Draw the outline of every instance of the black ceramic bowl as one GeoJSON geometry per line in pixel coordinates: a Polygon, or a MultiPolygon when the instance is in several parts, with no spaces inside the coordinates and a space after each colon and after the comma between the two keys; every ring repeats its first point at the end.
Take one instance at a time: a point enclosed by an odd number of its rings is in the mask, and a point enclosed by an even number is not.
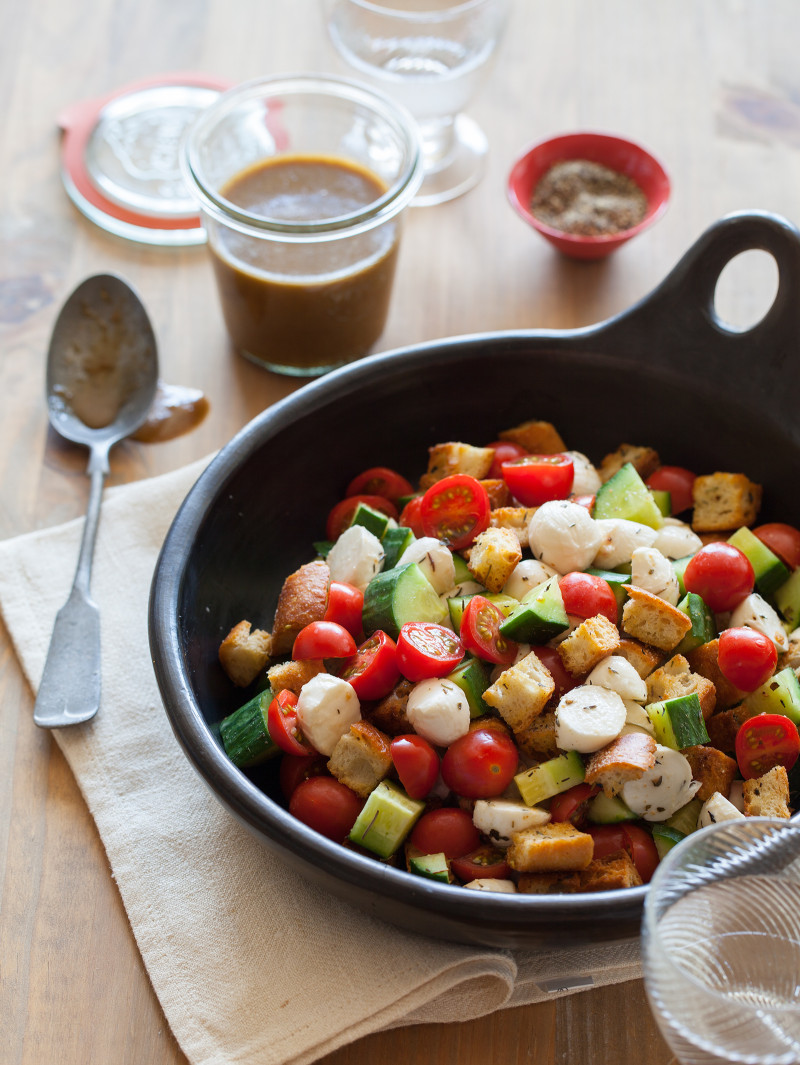
{"type": "Polygon", "coordinates": [[[487,895],[422,880],[333,844],[290,817],[280,799],[274,765],[244,773],[226,759],[214,726],[241,702],[217,664],[218,645],[233,623],[244,617],[269,626],[284,576],[312,557],[312,541],[322,538],[325,517],[353,475],[370,464],[389,465],[413,477],[425,469],[429,444],[455,438],[480,443],[496,438],[497,429],[534,417],[553,421],[569,444],[598,459],[622,442],[653,445],[669,463],[705,470],[743,471],[764,485],[764,517],[800,523],[800,496],[787,477],[800,460],[800,420],[797,416],[800,315],[800,233],[783,220],[763,213],[727,217],[706,232],[654,293],[622,315],[593,327],[565,332],[516,332],[456,338],[371,357],[304,387],[254,420],[221,451],[188,495],[166,539],[152,584],[149,636],[156,673],[170,723],[193,766],[229,811],[302,874],[371,914],[424,934],[470,943],[509,947],[581,944],[637,936],[646,888],[582,896],[487,895]],[[774,303],[759,325],[735,334],[721,326],[713,306],[719,272],[737,253],[754,248],[770,251],[778,264],[779,284],[774,303]]]}

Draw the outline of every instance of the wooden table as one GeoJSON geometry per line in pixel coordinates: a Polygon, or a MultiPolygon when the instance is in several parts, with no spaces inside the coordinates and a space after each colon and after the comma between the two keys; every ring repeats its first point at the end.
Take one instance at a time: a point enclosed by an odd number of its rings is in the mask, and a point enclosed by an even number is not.
{"type": "MultiPolygon", "coordinates": [[[[380,346],[385,349],[447,335],[508,328],[570,328],[592,323],[624,309],[653,288],[706,226],[727,212],[760,207],[800,220],[800,74],[793,45],[800,35],[800,7],[792,0],[700,0],[676,6],[629,0],[559,0],[548,5],[517,0],[499,61],[471,110],[491,137],[490,162],[482,185],[457,201],[409,216],[389,322],[380,346]],[[561,258],[514,215],[505,200],[505,176],[521,146],[558,131],[584,128],[610,129],[643,141],[666,163],[674,182],[671,208],[663,220],[604,264],[581,264],[561,258]]],[[[205,249],[159,250],[113,238],[81,217],[60,186],[57,115],[64,105],[167,70],[196,70],[239,81],[269,72],[337,68],[324,36],[317,0],[139,0],[32,0],[6,5],[0,23],[1,172],[3,180],[0,274],[0,474],[3,483],[0,536],[8,537],[83,514],[88,491],[83,451],[60,443],[48,429],[43,393],[44,359],[50,330],[61,302],[82,277],[106,270],[120,272],[139,289],[154,321],[166,380],[202,388],[212,401],[209,417],[195,432],[164,445],[121,445],[113,455],[111,485],[170,470],[223,444],[248,419],[298,386],[253,367],[231,351],[222,324],[205,249]]],[[[0,661],[0,986],[0,1059],[9,1065],[111,1065],[183,1062],[144,971],[93,823],[53,738],[32,724],[32,698],[5,634],[0,661]]],[[[475,1023],[418,1028],[367,1038],[324,1059],[327,1065],[361,1065],[373,1060],[459,1062],[667,1064],[670,1055],[647,1011],[642,984],[636,983],[497,1014],[475,1023]]],[[[775,286],[770,263],[753,251],[732,267],[718,289],[718,307],[732,319],[753,320],[775,286]]]]}

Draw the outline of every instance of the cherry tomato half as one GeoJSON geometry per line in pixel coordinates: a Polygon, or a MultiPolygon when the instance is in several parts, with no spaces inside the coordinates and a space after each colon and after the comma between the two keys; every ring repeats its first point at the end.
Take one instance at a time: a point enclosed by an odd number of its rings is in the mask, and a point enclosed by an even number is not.
{"type": "Polygon", "coordinates": [[[359,636],[362,632],[363,592],[352,584],[338,581],[331,581],[328,590],[328,598],[324,620],[334,622],[343,627],[355,637],[359,636]]]}
{"type": "Polygon", "coordinates": [[[531,649],[550,673],[555,683],[555,687],[552,699],[557,700],[567,692],[580,685],[581,677],[573,677],[566,669],[556,648],[545,646],[532,646],[531,649]]]}
{"type": "Polygon", "coordinates": [[[796,569],[800,564],[800,530],[790,525],[782,523],[768,523],[753,529],[753,533],[791,569],[796,569]]]}
{"type": "Polygon", "coordinates": [[[438,778],[440,766],[439,755],[429,742],[417,734],[398,735],[391,741],[390,750],[392,759],[400,781],[410,798],[415,799],[422,799],[430,792],[438,778]]]}
{"type": "Polygon", "coordinates": [[[325,773],[327,759],[323,756],[316,754],[295,755],[286,753],[281,757],[279,771],[279,781],[281,790],[285,798],[289,800],[300,783],[311,777],[325,773]]]}
{"type": "Polygon", "coordinates": [[[489,845],[482,845],[475,850],[461,857],[453,859],[451,863],[451,869],[454,875],[465,884],[473,880],[486,878],[495,879],[507,879],[510,875],[510,867],[503,854],[489,845]]]}
{"type": "Polygon", "coordinates": [[[585,822],[588,803],[600,790],[599,786],[586,783],[580,783],[552,797],[549,808],[552,820],[556,822],[562,822],[569,821],[577,827],[585,822]]]}
{"type": "Polygon", "coordinates": [[[400,497],[413,494],[414,488],[406,478],[392,469],[385,467],[371,467],[354,478],[350,483],[347,489],[346,496],[353,496],[363,494],[381,496],[389,500],[396,505],[400,497]]]}
{"type": "Polygon", "coordinates": [[[340,677],[350,683],[360,700],[370,701],[380,699],[387,695],[398,682],[400,675],[397,659],[397,648],[395,642],[383,630],[376,630],[343,665],[340,677]]]}
{"type": "Polygon", "coordinates": [[[548,501],[568,498],[571,491],[574,478],[574,463],[572,458],[566,454],[557,453],[544,455],[530,455],[502,464],[502,476],[513,496],[524,506],[539,506],[548,501]]]}
{"type": "Polygon", "coordinates": [[[499,630],[499,625],[506,619],[498,607],[483,596],[474,595],[468,601],[462,616],[460,631],[461,640],[465,650],[484,660],[501,665],[509,665],[513,663],[518,650],[518,644],[502,635],[499,630]]]}
{"type": "Polygon", "coordinates": [[[735,627],[723,631],[719,636],[718,653],[718,666],[724,677],[739,689],[746,692],[754,691],[772,675],[777,664],[777,650],[775,644],[764,634],[748,627],[735,627]]]}
{"type": "Polygon", "coordinates": [[[402,511],[398,520],[400,525],[406,527],[410,528],[416,537],[420,538],[426,535],[424,529],[421,516],[422,496],[414,496],[405,506],[402,511]]]}
{"type": "Polygon", "coordinates": [[[356,644],[352,635],[344,626],[333,621],[322,620],[309,623],[297,634],[293,645],[292,658],[297,661],[312,659],[337,658],[351,657],[356,651],[356,644]]]}
{"type": "Polygon", "coordinates": [[[397,642],[397,661],[401,672],[408,680],[415,681],[446,676],[463,660],[465,651],[461,641],[452,630],[438,624],[425,622],[407,622],[401,627],[397,642]]]}
{"type": "Polygon", "coordinates": [[[435,537],[446,543],[453,550],[460,550],[470,545],[478,535],[489,526],[491,506],[487,491],[477,479],[465,474],[454,474],[435,483],[423,494],[420,515],[425,535],[435,537]]]}
{"type": "Polygon", "coordinates": [[[567,574],[559,580],[559,587],[567,614],[583,619],[602,615],[616,625],[618,620],[618,606],[616,598],[608,582],[599,576],[583,572],[575,571],[567,574]]]}
{"type": "Polygon", "coordinates": [[[298,726],[296,708],[298,700],[297,696],[288,689],[283,689],[272,701],[268,709],[267,720],[267,726],[271,738],[280,749],[291,755],[307,755],[316,753],[313,748],[303,736],[298,726]]]}
{"type": "Polygon", "coordinates": [[[726,542],[713,542],[702,547],[688,563],[684,572],[684,584],[687,591],[697,593],[714,613],[719,613],[731,610],[752,592],[755,578],[752,565],[745,555],[736,547],[726,542]]]}
{"type": "Polygon", "coordinates": [[[735,743],[735,752],[740,771],[745,779],[752,779],[761,776],[777,765],[782,765],[789,771],[800,756],[800,736],[796,725],[787,717],[777,714],[761,714],[747,720],[741,725],[737,733],[735,743]]]}
{"type": "Polygon", "coordinates": [[[351,790],[334,778],[326,776],[312,776],[299,784],[294,791],[289,802],[289,810],[292,815],[302,822],[328,838],[341,843],[349,834],[363,806],[362,800],[351,790]]]}
{"type": "Polygon", "coordinates": [[[696,476],[692,471],[681,467],[673,466],[660,466],[646,481],[647,487],[659,491],[666,491],[670,493],[671,513],[676,515],[693,506],[693,487],[696,476]]]}
{"type": "Polygon", "coordinates": [[[598,859],[620,850],[627,850],[643,882],[649,882],[659,861],[658,853],[651,834],[639,825],[632,823],[625,823],[617,825],[586,826],[585,830],[594,840],[593,858],[598,859]]]}
{"type": "Polygon", "coordinates": [[[510,441],[496,441],[486,446],[494,450],[495,453],[492,465],[487,475],[488,479],[502,479],[502,464],[523,457],[528,454],[525,448],[520,445],[510,441]]]}
{"type": "Polygon", "coordinates": [[[519,761],[519,753],[515,743],[508,735],[494,729],[476,728],[453,742],[443,756],[441,770],[443,782],[455,793],[466,798],[493,798],[504,792],[516,773],[519,761]]]}
{"type": "Polygon", "coordinates": [[[469,813],[459,808],[444,807],[424,813],[409,836],[409,843],[425,854],[433,854],[441,852],[449,859],[459,858],[477,849],[480,843],[480,836],[469,813]]]}
{"type": "Polygon", "coordinates": [[[390,500],[378,495],[362,494],[348,497],[342,500],[331,509],[326,522],[326,535],[328,540],[335,541],[349,525],[358,506],[362,503],[382,512],[393,519],[397,519],[398,513],[396,506],[390,500]]]}

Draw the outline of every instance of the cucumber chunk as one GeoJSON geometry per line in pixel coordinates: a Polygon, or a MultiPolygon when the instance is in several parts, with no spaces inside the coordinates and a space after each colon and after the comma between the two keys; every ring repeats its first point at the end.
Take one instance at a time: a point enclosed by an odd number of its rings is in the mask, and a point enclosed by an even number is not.
{"type": "Polygon", "coordinates": [[[751,563],[754,571],[756,587],[762,595],[769,596],[789,578],[790,570],[748,527],[742,526],[728,538],[728,542],[742,551],[751,563]]]}
{"type": "Polygon", "coordinates": [[[775,592],[774,597],[775,604],[792,630],[800,624],[800,568],[797,568],[791,575],[775,592]]]}
{"type": "Polygon", "coordinates": [[[631,577],[630,568],[628,565],[627,571],[623,572],[593,568],[589,568],[586,572],[589,574],[600,577],[608,583],[617,600],[618,608],[622,609],[628,597],[628,588],[631,582],[631,577]]]}
{"type": "Polygon", "coordinates": [[[265,689],[223,720],[219,725],[220,736],[227,755],[234,764],[241,768],[255,766],[280,753],[280,749],[270,737],[267,724],[268,709],[273,697],[271,689],[265,689]]]}
{"type": "Polygon", "coordinates": [[[559,586],[559,579],[557,574],[530,591],[504,621],[500,623],[499,632],[507,638],[524,643],[543,644],[568,628],[569,623],[559,586]]]}
{"type": "Polygon", "coordinates": [[[584,763],[577,751],[569,751],[532,767],[516,775],[514,779],[523,800],[527,805],[531,806],[564,791],[584,780],[585,772],[584,763]]]}
{"type": "Polygon", "coordinates": [[[483,694],[489,686],[488,668],[478,659],[473,657],[467,657],[445,679],[459,686],[465,694],[469,705],[471,718],[478,718],[487,712],[489,708],[483,699],[483,694]]]}
{"type": "Polygon", "coordinates": [[[665,821],[658,823],[687,835],[697,830],[698,820],[703,803],[698,798],[692,798],[689,802],[679,809],[665,821]]]}
{"type": "Polygon", "coordinates": [[[662,516],[667,517],[672,515],[671,493],[667,490],[653,489],[649,489],[654,500],[662,516]]]}
{"type": "Polygon", "coordinates": [[[383,566],[384,571],[394,568],[405,551],[416,539],[411,529],[403,526],[389,525],[382,537],[382,545],[385,554],[383,566]]]}
{"type": "Polygon", "coordinates": [[[686,837],[686,833],[674,828],[668,826],[664,823],[654,823],[651,829],[653,838],[660,861],[675,845],[686,837]]]}
{"type": "Polygon", "coordinates": [[[389,527],[390,520],[388,516],[380,511],[364,503],[359,503],[354,512],[350,522],[350,526],[361,525],[381,540],[389,527]]]}
{"type": "Polygon", "coordinates": [[[597,490],[593,512],[594,518],[620,518],[638,522],[656,529],[662,528],[663,516],[653,496],[632,464],[627,462],[597,490]]]}
{"type": "Polygon", "coordinates": [[[445,624],[448,617],[448,609],[416,563],[409,563],[380,573],[368,584],[365,591],[362,618],[365,635],[369,636],[380,628],[395,640],[403,624],[412,621],[421,621],[445,624]]]}
{"type": "Polygon", "coordinates": [[[684,581],[684,575],[686,568],[694,555],[691,554],[672,561],[672,566],[678,580],[679,588],[679,593],[681,597],[685,596],[687,592],[684,581]]]}
{"type": "Polygon", "coordinates": [[[452,879],[447,858],[443,852],[432,854],[416,854],[408,856],[408,870],[413,874],[445,883],[451,883],[452,879]]]}
{"type": "Polygon", "coordinates": [[[384,779],[370,794],[349,835],[351,841],[384,858],[390,857],[404,840],[424,810],[424,803],[410,798],[399,786],[384,779]]]}
{"type": "Polygon", "coordinates": [[[458,585],[465,582],[475,580],[469,569],[467,563],[463,557],[454,552],[453,558],[455,573],[455,584],[458,585]]]}
{"type": "Polygon", "coordinates": [[[800,728],[800,681],[790,666],[777,673],[745,698],[744,704],[756,713],[780,714],[787,717],[800,728]]]}
{"type": "Polygon", "coordinates": [[[613,824],[636,819],[635,815],[620,797],[607,796],[602,790],[590,802],[587,809],[588,821],[597,824],[613,824]]]}
{"type": "Polygon", "coordinates": [[[695,692],[668,700],[648,704],[645,709],[653,725],[656,741],[662,745],[678,751],[694,745],[708,743],[709,739],[702,713],[699,697],[695,692]]]}
{"type": "Polygon", "coordinates": [[[685,654],[699,646],[714,639],[717,635],[713,613],[701,597],[695,593],[687,593],[677,605],[677,609],[687,615],[692,623],[692,627],[686,634],[675,650],[675,654],[685,654]]]}

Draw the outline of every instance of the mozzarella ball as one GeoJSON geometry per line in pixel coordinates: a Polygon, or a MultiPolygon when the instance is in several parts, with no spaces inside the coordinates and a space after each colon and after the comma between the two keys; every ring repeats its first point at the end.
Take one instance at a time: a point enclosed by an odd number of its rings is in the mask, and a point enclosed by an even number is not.
{"type": "Polygon", "coordinates": [[[592,753],[604,747],[619,735],[626,722],[626,707],[621,697],[615,692],[599,686],[582,685],[573,689],[561,697],[555,711],[556,725],[556,744],[563,751],[575,750],[581,753],[592,753]]]}
{"type": "Polygon", "coordinates": [[[305,737],[320,754],[330,756],[338,741],[349,732],[351,726],[361,719],[360,702],[352,686],[342,679],[326,673],[320,673],[304,684],[298,697],[297,710],[298,723],[305,737]]]}
{"type": "Polygon", "coordinates": [[[775,610],[757,593],[750,593],[733,611],[730,616],[729,627],[748,627],[763,634],[774,643],[779,653],[788,649],[789,640],[780,618],[775,610]]]}
{"type": "Polygon", "coordinates": [[[654,767],[644,772],[640,778],[627,781],[622,787],[622,799],[633,812],[647,821],[664,821],[689,801],[701,786],[700,782],[692,780],[692,769],[687,759],[679,752],[657,743],[654,767]]]}
{"type": "Polygon", "coordinates": [[[398,565],[416,562],[438,594],[446,593],[455,584],[455,566],[451,552],[445,544],[433,537],[421,537],[414,541],[403,553],[399,560],[398,565]]]}
{"type": "Polygon", "coordinates": [[[568,451],[564,453],[572,458],[574,467],[574,478],[571,492],[575,495],[595,495],[602,483],[598,471],[588,458],[584,454],[577,451],[568,451]]]}
{"type": "Polygon", "coordinates": [[[647,685],[630,662],[620,655],[609,655],[598,663],[589,674],[584,683],[588,685],[596,685],[615,692],[624,700],[644,701],[647,697],[647,685]]]}
{"type": "Polygon", "coordinates": [[[696,553],[703,546],[703,542],[690,526],[674,519],[666,518],[663,527],[658,531],[652,545],[669,559],[683,558],[696,553]]]}
{"type": "Polygon", "coordinates": [[[434,745],[446,747],[468,732],[471,718],[468,701],[462,689],[453,683],[443,679],[428,679],[415,685],[408,697],[406,715],[414,731],[434,745]]]}
{"type": "Polygon", "coordinates": [[[599,519],[595,522],[601,533],[601,540],[592,564],[598,568],[611,570],[631,561],[632,552],[638,547],[653,545],[657,534],[655,530],[646,525],[624,519],[599,519]]]}
{"type": "Polygon", "coordinates": [[[331,580],[349,583],[363,591],[367,585],[380,571],[385,555],[381,542],[375,535],[361,525],[354,525],[345,530],[335,542],[326,559],[329,568],[331,580]]]}
{"type": "Polygon", "coordinates": [[[522,559],[515,567],[503,588],[503,593],[521,601],[525,595],[557,573],[554,568],[536,559],[522,559]]]}
{"type": "Polygon", "coordinates": [[[680,587],[677,575],[669,559],[654,547],[638,547],[633,551],[631,559],[631,584],[655,595],[676,607],[680,597],[680,587]]]}
{"type": "Polygon", "coordinates": [[[563,574],[577,570],[582,571],[590,566],[602,541],[602,532],[585,507],[567,500],[554,500],[545,503],[537,509],[529,524],[529,545],[534,557],[563,574]]]}

